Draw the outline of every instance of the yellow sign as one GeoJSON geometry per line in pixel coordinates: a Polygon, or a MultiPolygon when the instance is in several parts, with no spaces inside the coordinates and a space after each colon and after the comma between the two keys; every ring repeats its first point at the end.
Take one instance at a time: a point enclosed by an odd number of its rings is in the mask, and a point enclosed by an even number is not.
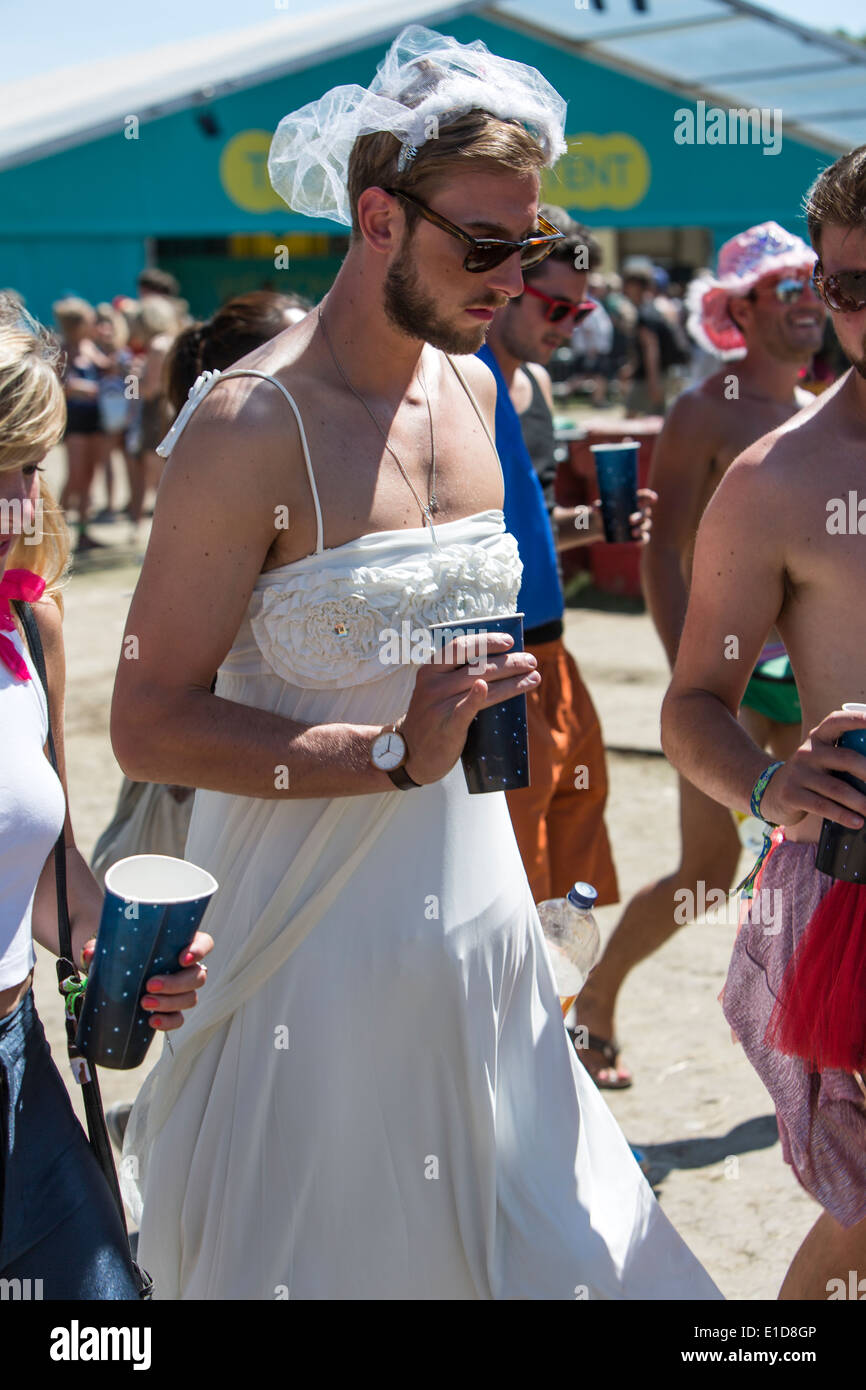
{"type": "Polygon", "coordinates": [[[603,208],[623,209],[633,207],[643,199],[649,186],[651,170],[647,150],[632,136],[623,132],[615,132],[605,135],[583,132],[567,138],[568,150],[560,159],[554,169],[546,171],[542,183],[542,201],[561,203],[588,210],[603,208]]]}
{"type": "Polygon", "coordinates": [[[267,130],[248,130],[239,133],[228,141],[221,154],[219,170],[222,187],[230,200],[246,211],[256,213],[280,209],[285,211],[285,204],[272,188],[268,177],[267,162],[272,136],[267,130]]]}

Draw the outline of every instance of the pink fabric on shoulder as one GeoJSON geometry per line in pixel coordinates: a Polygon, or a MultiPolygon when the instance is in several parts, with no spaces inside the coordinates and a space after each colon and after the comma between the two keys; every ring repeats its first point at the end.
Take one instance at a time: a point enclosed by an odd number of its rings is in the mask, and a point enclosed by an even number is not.
{"type": "MultiPolygon", "coordinates": [[[[45,580],[34,572],[24,569],[13,569],[5,572],[0,580],[0,631],[7,632],[15,630],[15,622],[10,609],[10,599],[16,599],[31,603],[36,601],[44,594],[45,580]]],[[[0,659],[15,676],[24,681],[31,680],[29,668],[10,639],[0,634],[0,659]]]]}

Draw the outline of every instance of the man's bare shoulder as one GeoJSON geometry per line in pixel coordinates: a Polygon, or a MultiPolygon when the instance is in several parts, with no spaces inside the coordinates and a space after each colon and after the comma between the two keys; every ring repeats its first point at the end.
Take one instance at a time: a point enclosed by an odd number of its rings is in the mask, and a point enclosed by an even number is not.
{"type": "Polygon", "coordinates": [[[550,374],[544,366],[537,362],[527,361],[523,366],[535,379],[543,389],[545,385],[549,385],[551,381],[550,374]]]}
{"type": "Polygon", "coordinates": [[[305,318],[287,328],[273,338],[253,350],[233,365],[237,368],[250,368],[277,377],[290,392],[305,396],[321,382],[322,372],[321,340],[314,346],[318,322],[317,314],[311,311],[305,318]]]}
{"type": "Polygon", "coordinates": [[[826,474],[823,466],[827,456],[829,438],[833,432],[832,400],[819,397],[784,423],[754,441],[731,464],[719,488],[725,500],[739,494],[744,503],[764,499],[778,510],[787,509],[803,496],[803,490],[826,490],[826,474]]]}
{"type": "Polygon", "coordinates": [[[723,409],[725,405],[730,409],[730,402],[725,400],[721,380],[723,374],[719,373],[684,390],[673,401],[666,414],[662,432],[666,442],[681,437],[688,439],[693,449],[700,440],[709,443],[708,453],[713,454],[716,434],[726,418],[723,409]]]}
{"type": "Polygon", "coordinates": [[[491,434],[495,434],[495,422],[497,398],[497,383],[492,371],[485,362],[475,355],[453,355],[450,359],[452,366],[449,366],[444,353],[440,353],[441,363],[441,371],[439,379],[444,397],[455,387],[461,395],[463,390],[455,382],[452,367],[456,367],[475,399],[491,434]]]}
{"type": "Polygon", "coordinates": [[[702,379],[686,389],[677,397],[671,409],[677,409],[682,416],[692,419],[713,414],[719,409],[730,406],[731,396],[731,371],[723,368],[702,379]]]}
{"type": "Polygon", "coordinates": [[[548,371],[543,365],[535,362],[527,362],[523,365],[535,380],[549,409],[553,414],[554,406],[554,400],[552,390],[552,380],[548,371]]]}
{"type": "Polygon", "coordinates": [[[660,483],[667,486],[672,478],[681,478],[684,473],[694,480],[700,477],[709,477],[714,461],[724,447],[726,426],[730,418],[723,409],[724,399],[705,381],[685,390],[673,401],[666,414],[663,426],[656,443],[653,461],[653,487],[660,483]]]}
{"type": "Polygon", "coordinates": [[[497,397],[497,389],[496,380],[489,366],[476,355],[461,355],[456,360],[456,364],[479,403],[490,417],[494,416],[497,397]]]}
{"type": "Polygon", "coordinates": [[[258,457],[263,458],[270,443],[278,446],[283,456],[297,430],[292,431],[292,412],[283,392],[274,384],[257,375],[226,375],[230,372],[246,371],[260,373],[279,381],[292,396],[304,394],[304,387],[315,383],[316,375],[306,360],[306,345],[311,334],[305,318],[224,369],[220,378],[197,405],[177,446],[179,454],[184,443],[209,447],[213,442],[247,444],[254,440],[258,457]]]}

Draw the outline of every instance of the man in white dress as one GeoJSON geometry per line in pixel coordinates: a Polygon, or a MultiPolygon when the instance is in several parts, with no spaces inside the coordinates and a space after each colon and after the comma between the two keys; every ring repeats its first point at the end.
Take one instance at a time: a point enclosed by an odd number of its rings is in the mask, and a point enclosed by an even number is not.
{"type": "Polygon", "coordinates": [[[662,1214],[613,1119],[568,1044],[538,921],[502,793],[469,796],[459,756],[477,711],[532,688],[534,659],[489,636],[485,655],[458,642],[447,661],[385,661],[383,634],[515,609],[522,564],[503,524],[503,478],[492,440],[496,388],[487,367],[473,359],[495,310],[523,289],[521,269],[553,244],[536,220],[539,170],[561,153],[564,104],[535,71],[413,26],[397,39],[371,88],[341,88],[282,121],[271,150],[270,177],[292,206],[352,224],[350,252],[321,308],[223,374],[202,376],[161,449],[172,456],[161,485],[150,544],[128,622],[111,717],[115,754],[130,777],[198,787],[186,852],[221,883],[206,922],[216,942],[207,999],[146,1081],[129,1121],[122,1165],[129,1200],[141,1221],[140,1252],[163,1298],[715,1298],[719,1292],[662,1214]]]}

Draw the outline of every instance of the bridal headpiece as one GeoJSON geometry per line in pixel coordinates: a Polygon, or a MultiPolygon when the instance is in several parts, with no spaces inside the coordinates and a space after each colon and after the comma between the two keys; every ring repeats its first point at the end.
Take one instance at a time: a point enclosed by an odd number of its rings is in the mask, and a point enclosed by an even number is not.
{"type": "Polygon", "coordinates": [[[388,130],[401,141],[398,173],[408,168],[426,141],[437,136],[439,127],[477,108],[505,120],[518,120],[535,136],[551,166],[565,150],[564,129],[566,103],[536,68],[491,54],[481,40],[465,45],[416,24],[403,29],[378,67],[369,88],[355,85],[339,86],[282,119],[273,137],[267,167],[273,188],[294,211],[351,225],[347,180],[349,158],[356,140],[363,135],[388,130]]]}

